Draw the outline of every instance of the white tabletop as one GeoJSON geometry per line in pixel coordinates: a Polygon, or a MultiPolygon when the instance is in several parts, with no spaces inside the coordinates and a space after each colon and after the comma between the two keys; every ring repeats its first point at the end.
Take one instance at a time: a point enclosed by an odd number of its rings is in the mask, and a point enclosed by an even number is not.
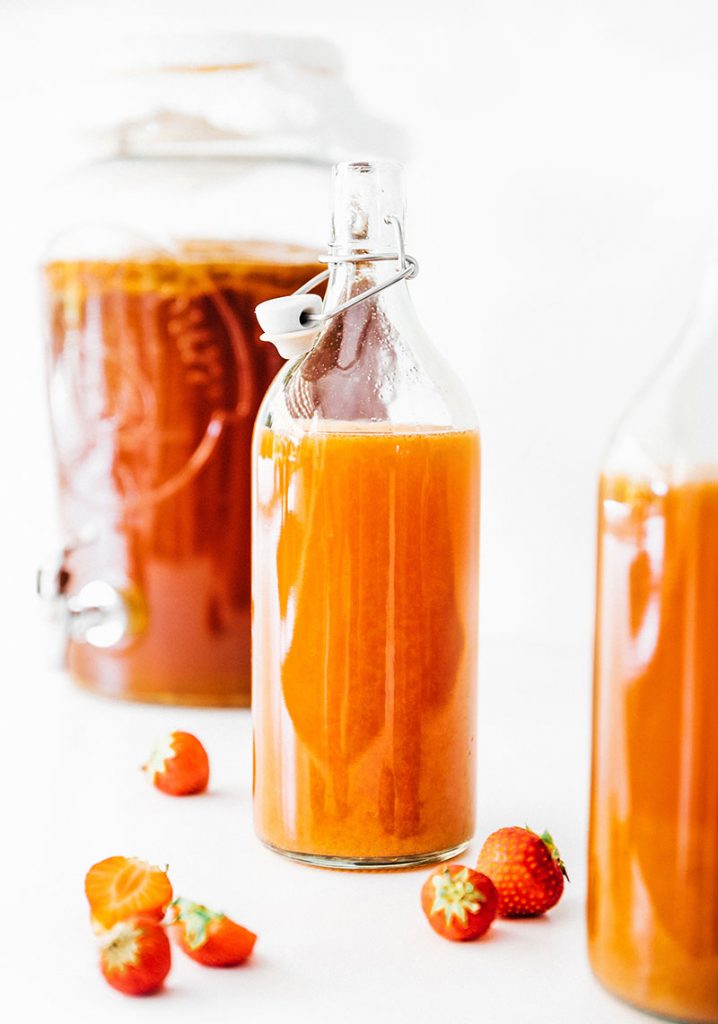
{"type": "Polygon", "coordinates": [[[450,1022],[612,1024],[642,1018],[604,993],[591,977],[586,958],[583,916],[589,709],[589,665],[584,653],[569,654],[487,641],[483,652],[480,708],[479,809],[477,840],[461,860],[472,865],[481,839],[500,824],[526,824],[553,831],[573,879],[560,905],[544,919],[496,923],[485,940],[464,944],[448,943],[431,932],[419,908],[419,890],[427,871],[375,874],[325,871],[298,865],[265,850],[253,836],[251,820],[251,720],[247,712],[163,708],[112,702],[77,691],[62,673],[32,669],[9,690],[12,714],[4,730],[2,760],[6,810],[0,856],[5,879],[0,954],[4,1006],[13,1010],[3,1021],[94,1022],[132,1021],[273,1022],[450,1022]],[[95,860],[120,853],[168,864],[176,892],[225,912],[260,934],[255,954],[248,965],[227,971],[205,969],[177,953],[165,991],[152,999],[132,1000],[111,990],[100,976],[83,891],[84,872],[95,860]],[[139,768],[157,736],[174,728],[194,731],[208,747],[212,764],[211,791],[204,796],[180,799],[165,796],[150,786],[139,768]]]}

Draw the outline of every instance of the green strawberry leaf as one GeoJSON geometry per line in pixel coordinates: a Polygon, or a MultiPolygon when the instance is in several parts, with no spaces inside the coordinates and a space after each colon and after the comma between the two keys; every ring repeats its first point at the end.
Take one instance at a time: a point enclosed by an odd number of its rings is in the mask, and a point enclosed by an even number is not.
{"type": "Polygon", "coordinates": [[[206,907],[178,896],[170,905],[176,909],[175,922],[181,922],[184,926],[185,936],[188,946],[194,950],[204,945],[209,937],[209,928],[211,924],[224,918],[225,914],[212,912],[206,907]]]}
{"type": "Polygon", "coordinates": [[[544,831],[540,837],[547,847],[552,857],[556,862],[567,881],[570,881],[563,861],[551,835],[548,831],[544,831]]]}

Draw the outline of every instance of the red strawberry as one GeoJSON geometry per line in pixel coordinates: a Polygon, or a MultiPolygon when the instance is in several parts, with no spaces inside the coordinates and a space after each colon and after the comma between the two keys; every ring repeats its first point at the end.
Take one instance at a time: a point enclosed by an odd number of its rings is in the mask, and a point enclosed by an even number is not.
{"type": "Polygon", "coordinates": [[[432,928],[441,936],[456,941],[464,941],[478,938],[485,933],[496,916],[498,897],[494,884],[488,877],[462,865],[453,864],[443,866],[431,874],[422,887],[421,898],[422,908],[432,928]]]}
{"type": "Polygon", "coordinates": [[[498,914],[503,917],[523,917],[543,914],[558,902],[564,889],[564,878],[568,879],[565,867],[549,833],[545,832],[540,836],[527,828],[517,827],[505,827],[491,834],[486,840],[478,857],[477,868],[491,878],[497,888],[499,897],[498,914]]]}
{"type": "Polygon", "coordinates": [[[114,856],[94,864],[89,870],[85,879],[85,891],[90,907],[93,924],[100,929],[108,929],[118,922],[133,915],[140,915],[161,920],[172,897],[172,888],[165,869],[153,866],[137,858],[128,858],[121,856],[114,856]]]}
{"type": "Polygon", "coordinates": [[[187,732],[175,731],[168,735],[157,745],[144,769],[155,786],[167,794],[179,796],[197,794],[206,789],[209,779],[209,760],[204,747],[195,736],[187,732]]]}
{"type": "Polygon", "coordinates": [[[204,906],[178,897],[171,904],[169,910],[170,929],[177,943],[186,954],[196,961],[206,966],[221,967],[237,966],[249,957],[255,944],[257,935],[237,924],[225,915],[211,911],[204,906]]]}
{"type": "Polygon", "coordinates": [[[103,975],[111,986],[127,995],[146,995],[159,989],[170,970],[171,962],[170,946],[164,928],[154,920],[139,915],[116,923],[103,937],[101,943],[100,964],[103,975]]]}

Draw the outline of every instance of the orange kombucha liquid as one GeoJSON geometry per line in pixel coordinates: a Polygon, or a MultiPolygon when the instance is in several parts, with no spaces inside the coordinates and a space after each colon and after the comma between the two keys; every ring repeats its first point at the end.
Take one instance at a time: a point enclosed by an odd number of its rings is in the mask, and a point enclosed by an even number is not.
{"type": "Polygon", "coordinates": [[[254,418],[267,387],[282,364],[274,346],[260,342],[254,310],[258,302],[294,291],[319,269],[306,249],[263,242],[225,243],[187,242],[173,256],[149,252],[124,260],[53,261],[44,268],[49,322],[51,367],[62,399],[53,417],[58,456],[62,516],[69,537],[88,535],[69,556],[70,593],[94,578],[129,587],[138,606],[139,630],[116,648],[102,649],[71,641],[68,650],[68,668],[80,684],[112,697],[185,704],[248,705],[250,698],[250,590],[251,440],[254,418]]]}
{"type": "Polygon", "coordinates": [[[588,922],[590,957],[595,974],[613,992],[644,1010],[686,1021],[718,1022],[718,482],[694,482],[675,486],[651,485],[622,478],[607,478],[601,484],[598,611],[595,677],[592,807],[589,852],[588,922]]]}
{"type": "Polygon", "coordinates": [[[255,720],[255,823],[259,837],[272,847],[307,859],[353,866],[416,862],[466,845],[474,828],[479,492],[479,441],[476,432],[376,433],[327,432],[290,436],[262,428],[257,435],[254,557],[253,712],[255,720]]]}

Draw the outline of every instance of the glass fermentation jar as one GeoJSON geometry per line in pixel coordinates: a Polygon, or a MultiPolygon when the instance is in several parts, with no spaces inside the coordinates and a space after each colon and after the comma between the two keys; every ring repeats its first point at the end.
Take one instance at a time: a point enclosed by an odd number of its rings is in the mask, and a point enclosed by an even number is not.
{"type": "MultiPolygon", "coordinates": [[[[479,440],[474,413],[463,388],[428,341],[414,313],[405,280],[387,287],[325,322],[308,354],[287,364],[270,389],[258,414],[254,444],[255,488],[253,558],[253,714],[255,730],[255,827],[261,840],[276,851],[313,864],[349,868],[402,867],[449,858],[465,847],[474,829],[479,486],[479,440]]],[[[336,169],[332,241],[325,309],[334,310],[369,289],[388,283],[403,261],[394,228],[403,222],[403,189],[398,165],[383,162],[342,164],[336,169]]]]}
{"type": "Polygon", "coordinates": [[[63,179],[55,190],[47,220],[54,234],[43,268],[49,342],[49,396],[57,458],[64,543],[60,562],[42,579],[42,589],[63,607],[68,630],[67,665],[80,684],[110,696],[171,703],[247,705],[250,693],[250,454],[252,423],[264,392],[282,362],[273,347],[260,344],[253,310],[259,302],[294,289],[317,271],[314,225],[322,220],[326,167],[357,133],[363,142],[377,126],[361,116],[341,80],[337,52],[320,40],[227,35],[158,37],[134,43],[132,73],[110,76],[94,106],[106,154],[63,179]]]}
{"type": "Polygon", "coordinates": [[[718,1022],[718,268],[713,269],[691,326],[678,349],[620,426],[605,462],[600,487],[591,818],[589,850],[588,926],[590,959],[597,978],[614,993],[643,1010],[682,1021],[718,1022]]]}

